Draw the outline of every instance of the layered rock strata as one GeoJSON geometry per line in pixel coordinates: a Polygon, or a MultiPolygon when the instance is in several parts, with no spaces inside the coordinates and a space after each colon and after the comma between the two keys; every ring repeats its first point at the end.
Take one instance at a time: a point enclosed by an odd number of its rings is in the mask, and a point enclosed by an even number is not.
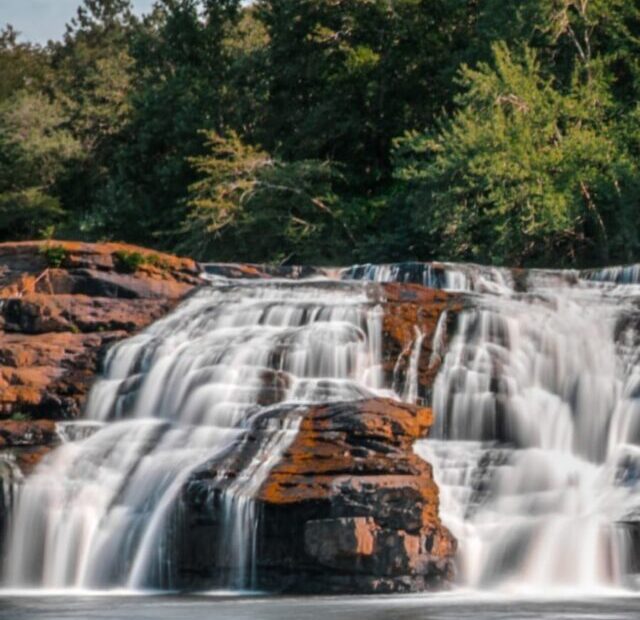
{"type": "Polygon", "coordinates": [[[200,283],[198,266],[194,261],[157,253],[125,244],[96,244],[51,241],[0,244],[0,445],[2,458],[27,474],[58,439],[53,420],[73,419],[79,416],[103,355],[110,345],[145,327],[171,310],[192,288],[200,283]]]}
{"type": "Polygon", "coordinates": [[[199,269],[195,262],[122,244],[89,244],[57,242],[0,243],[0,416],[9,418],[15,415],[51,419],[77,418],[98,367],[100,356],[109,345],[145,327],[165,314],[199,282],[199,269]]]}
{"type": "Polygon", "coordinates": [[[270,444],[279,420],[298,418],[298,432],[253,496],[253,514],[258,515],[251,587],[289,592],[371,593],[417,591],[442,586],[451,576],[455,541],[438,517],[438,492],[430,466],[412,451],[414,440],[425,437],[432,422],[431,410],[382,399],[327,404],[291,411],[273,412],[256,421],[243,446],[226,459],[196,473],[184,491],[182,534],[177,556],[179,582],[186,587],[219,581],[224,583],[235,570],[233,553],[220,556],[225,531],[220,522],[230,485],[262,446],[270,444]]]}

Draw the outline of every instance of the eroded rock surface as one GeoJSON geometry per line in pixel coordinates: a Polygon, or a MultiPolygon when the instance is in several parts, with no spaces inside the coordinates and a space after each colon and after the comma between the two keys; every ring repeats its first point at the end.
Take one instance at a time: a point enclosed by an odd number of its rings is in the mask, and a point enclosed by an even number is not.
{"type": "Polygon", "coordinates": [[[98,367],[101,355],[108,346],[153,322],[165,314],[199,282],[199,269],[195,262],[122,244],[92,244],[53,241],[0,244],[0,409],[0,417],[9,418],[18,414],[33,418],[64,419],[77,417],[98,367]]]}
{"type": "Polygon", "coordinates": [[[272,438],[275,419],[300,416],[299,430],[255,495],[255,509],[259,515],[256,549],[255,587],[296,592],[379,592],[417,591],[441,586],[451,575],[455,541],[438,517],[438,490],[429,464],[413,453],[413,441],[426,435],[432,422],[431,410],[384,399],[329,404],[269,414],[256,421],[244,448],[238,449],[231,458],[197,474],[185,490],[186,523],[179,560],[180,576],[185,584],[211,581],[233,572],[232,557],[220,557],[219,550],[223,543],[219,519],[225,489],[261,446],[272,438]]]}
{"type": "Polygon", "coordinates": [[[379,286],[383,316],[383,363],[387,385],[393,385],[397,392],[402,394],[408,377],[412,355],[415,355],[418,384],[417,396],[423,399],[428,398],[437,373],[439,369],[457,318],[467,302],[463,294],[453,293],[409,283],[386,283],[379,286]]]}

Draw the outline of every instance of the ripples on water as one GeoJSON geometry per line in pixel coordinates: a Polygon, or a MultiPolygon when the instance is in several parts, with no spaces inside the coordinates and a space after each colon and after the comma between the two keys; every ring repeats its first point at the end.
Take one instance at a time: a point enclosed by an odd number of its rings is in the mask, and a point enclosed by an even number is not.
{"type": "Polygon", "coordinates": [[[56,596],[0,599],[0,620],[111,620],[116,619],[139,620],[201,620],[208,618],[219,620],[316,620],[320,618],[334,618],[342,620],[636,620],[640,615],[640,599],[628,596],[602,598],[585,596],[578,600],[513,599],[494,596],[468,596],[457,593],[419,596],[273,598],[253,597],[157,597],[129,596],[73,597],[56,596]]]}

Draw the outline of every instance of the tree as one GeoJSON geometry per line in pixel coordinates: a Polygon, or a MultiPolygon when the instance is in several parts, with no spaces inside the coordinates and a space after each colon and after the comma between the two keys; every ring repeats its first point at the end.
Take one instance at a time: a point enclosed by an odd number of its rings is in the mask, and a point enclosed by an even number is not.
{"type": "Polygon", "coordinates": [[[460,50],[465,44],[467,3],[461,0],[307,0],[296,2],[285,0],[261,0],[257,5],[260,18],[266,26],[269,37],[270,84],[266,123],[261,142],[287,159],[311,158],[330,159],[344,164],[350,193],[364,193],[385,184],[389,180],[391,140],[407,129],[430,122],[434,114],[451,103],[450,77],[456,70],[460,50]]]}
{"type": "Polygon", "coordinates": [[[10,239],[36,237],[44,230],[63,220],[65,215],[55,188],[58,179],[66,165],[80,155],[80,146],[70,133],[63,128],[64,118],[60,106],[41,94],[33,94],[21,90],[0,105],[0,237],[5,240],[10,239]]]}
{"type": "Polygon", "coordinates": [[[132,14],[130,0],[83,0],[75,16],[67,26],[63,41],[49,44],[50,72],[45,89],[60,107],[65,119],[65,126],[82,146],[83,157],[75,161],[73,166],[65,170],[58,182],[60,198],[66,210],[73,213],[67,232],[72,236],[92,236],[99,193],[108,180],[109,172],[108,167],[120,145],[120,133],[128,121],[130,114],[131,81],[130,76],[132,61],[128,50],[130,34],[137,23],[132,14]]]}
{"type": "Polygon", "coordinates": [[[518,55],[503,44],[495,44],[493,65],[481,64],[476,70],[464,66],[460,78],[463,89],[456,113],[433,133],[410,133],[397,143],[398,178],[411,184],[406,197],[415,210],[415,220],[443,257],[520,265],[533,264],[578,263],[595,259],[626,258],[637,248],[635,207],[640,196],[637,165],[625,146],[618,129],[606,79],[594,72],[588,82],[574,81],[571,92],[559,92],[551,78],[543,74],[536,53],[526,46],[518,55]]]}
{"type": "Polygon", "coordinates": [[[36,90],[41,86],[47,72],[48,57],[45,51],[40,47],[25,43],[18,42],[18,32],[9,25],[0,31],[0,102],[4,101],[12,96],[17,92],[25,89],[36,90]]]}
{"type": "Polygon", "coordinates": [[[340,221],[340,215],[333,210],[335,199],[331,187],[338,175],[329,163],[306,160],[288,163],[275,159],[265,152],[245,144],[231,131],[226,137],[210,131],[207,135],[207,154],[191,159],[200,178],[190,188],[189,215],[186,222],[184,248],[197,256],[205,259],[266,261],[270,260],[302,262],[330,261],[349,235],[340,221]]]}
{"type": "Polygon", "coordinates": [[[238,0],[161,0],[131,35],[130,51],[133,61],[130,117],[119,136],[120,145],[110,163],[109,178],[100,193],[96,210],[98,216],[97,229],[105,235],[124,237],[135,242],[159,245],[170,249],[176,240],[176,232],[184,216],[184,202],[189,184],[195,179],[188,159],[202,152],[201,129],[221,129],[224,124],[223,94],[229,63],[224,44],[225,34],[237,18],[238,0]]]}

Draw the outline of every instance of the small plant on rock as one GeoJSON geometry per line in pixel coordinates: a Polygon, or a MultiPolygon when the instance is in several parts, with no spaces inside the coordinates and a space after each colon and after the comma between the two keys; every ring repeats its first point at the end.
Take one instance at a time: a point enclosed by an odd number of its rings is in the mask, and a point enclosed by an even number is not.
{"type": "Polygon", "coordinates": [[[116,270],[123,273],[134,273],[146,262],[144,255],[138,252],[120,251],[116,251],[113,256],[116,270]]]}
{"type": "Polygon", "coordinates": [[[46,244],[40,248],[40,253],[44,258],[49,268],[60,268],[64,264],[68,257],[69,253],[62,245],[46,244]]]}
{"type": "Polygon", "coordinates": [[[160,256],[156,254],[151,254],[145,257],[145,263],[158,269],[162,271],[167,271],[170,269],[170,265],[168,261],[160,256]]]}
{"type": "Polygon", "coordinates": [[[30,421],[31,420],[31,416],[27,413],[21,411],[17,411],[12,414],[10,419],[13,421],[22,422],[30,421]]]}

